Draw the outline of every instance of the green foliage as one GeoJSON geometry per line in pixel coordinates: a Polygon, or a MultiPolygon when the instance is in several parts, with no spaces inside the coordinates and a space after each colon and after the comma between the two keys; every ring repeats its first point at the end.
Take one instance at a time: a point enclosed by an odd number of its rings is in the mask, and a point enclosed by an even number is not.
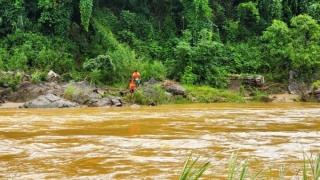
{"type": "Polygon", "coordinates": [[[64,82],[68,82],[72,80],[73,79],[70,73],[65,73],[61,76],[61,80],[64,82]]]}
{"type": "Polygon", "coordinates": [[[320,46],[319,42],[320,38],[320,27],[315,20],[311,17],[307,15],[300,15],[291,19],[291,23],[292,29],[291,34],[292,32],[292,39],[288,45],[287,49],[288,55],[292,62],[292,66],[299,71],[302,71],[305,77],[305,79],[309,79],[314,73],[320,69],[320,56],[319,54],[320,50],[320,46]]]}
{"type": "Polygon", "coordinates": [[[68,42],[63,42],[59,41],[59,38],[56,38],[56,42],[54,42],[50,39],[48,37],[33,33],[15,33],[7,36],[3,41],[3,43],[11,46],[3,46],[0,51],[0,55],[4,66],[4,70],[15,70],[32,71],[35,69],[41,69],[41,71],[47,71],[51,70],[51,69],[60,74],[69,71],[73,69],[74,64],[72,60],[73,56],[67,51],[72,48],[69,48],[68,42]],[[54,44],[59,43],[61,44],[54,44]]]}
{"type": "Polygon", "coordinates": [[[271,26],[268,27],[261,37],[261,47],[260,45],[261,56],[263,61],[262,68],[264,72],[267,72],[273,76],[273,80],[280,82],[282,82],[287,78],[287,74],[291,67],[291,62],[288,57],[287,46],[291,39],[290,34],[291,30],[288,27],[284,22],[278,20],[274,20],[271,26]]]}
{"type": "Polygon", "coordinates": [[[141,60],[136,58],[136,55],[134,51],[130,50],[130,48],[126,46],[123,46],[115,51],[111,51],[107,53],[114,60],[115,70],[109,74],[108,79],[112,83],[118,82],[125,83],[129,82],[130,79],[131,81],[133,70],[137,69],[141,72],[141,67],[143,67],[141,60]]]}
{"type": "Polygon", "coordinates": [[[18,72],[13,74],[8,73],[10,74],[7,73],[1,76],[0,77],[0,85],[3,86],[4,86],[4,85],[9,87],[13,90],[15,90],[19,87],[21,80],[22,74],[21,72],[18,72]]]}
{"type": "Polygon", "coordinates": [[[257,2],[257,7],[259,10],[261,18],[263,18],[269,26],[271,24],[273,20],[278,19],[276,20],[281,20],[282,18],[282,10],[283,6],[282,5],[282,1],[280,0],[269,1],[267,0],[261,0],[257,2]]]}
{"type": "Polygon", "coordinates": [[[72,100],[72,99],[75,95],[79,93],[79,89],[77,87],[74,83],[75,82],[70,82],[65,90],[63,97],[64,98],[68,100],[72,100]]]}
{"type": "Polygon", "coordinates": [[[312,3],[309,7],[308,5],[307,14],[310,15],[313,19],[317,20],[318,24],[320,23],[320,4],[319,2],[316,2],[312,3]]]}
{"type": "Polygon", "coordinates": [[[250,93],[254,95],[253,97],[249,99],[251,102],[259,102],[257,103],[266,102],[262,99],[266,99],[264,98],[269,96],[268,95],[266,92],[258,90],[259,89],[255,89],[250,87],[249,88],[247,86],[247,89],[250,89],[248,90],[252,92],[250,93]]]}
{"type": "Polygon", "coordinates": [[[88,72],[83,71],[83,72],[76,71],[72,71],[70,72],[69,72],[62,74],[61,78],[63,82],[67,82],[74,81],[76,82],[86,80],[87,77],[88,79],[88,72]]]}
{"type": "Polygon", "coordinates": [[[92,12],[93,0],[80,0],[80,9],[81,19],[81,23],[84,27],[84,28],[88,33],[89,24],[92,12]]]}
{"type": "Polygon", "coordinates": [[[35,84],[39,83],[43,81],[46,81],[47,79],[47,74],[44,72],[40,71],[36,71],[32,73],[31,76],[31,82],[35,84]]]}
{"type": "Polygon", "coordinates": [[[196,159],[193,159],[192,157],[192,152],[186,161],[183,168],[179,178],[179,180],[196,180],[200,178],[203,173],[209,165],[210,164],[210,160],[208,160],[203,163],[198,166],[200,167],[195,168],[195,165],[198,161],[200,157],[199,155],[196,159]]]}
{"type": "Polygon", "coordinates": [[[108,55],[100,55],[95,58],[91,59],[90,59],[86,62],[83,65],[84,69],[90,71],[92,71],[96,69],[103,70],[103,69],[107,71],[114,71],[115,67],[112,61],[112,58],[108,55]]]}
{"type": "Polygon", "coordinates": [[[232,42],[236,41],[238,36],[239,36],[239,21],[226,20],[223,25],[222,27],[225,32],[225,41],[228,42],[232,42]]]}
{"type": "Polygon", "coordinates": [[[247,172],[248,170],[248,162],[247,160],[243,161],[238,165],[237,166],[238,158],[238,151],[236,154],[232,153],[230,160],[229,158],[228,169],[228,180],[232,180],[237,179],[242,180],[246,179],[247,172]]]}
{"type": "Polygon", "coordinates": [[[304,156],[303,173],[303,180],[305,180],[310,179],[307,176],[307,168],[306,164],[308,164],[310,166],[311,172],[311,179],[318,180],[320,177],[320,153],[314,158],[312,155],[308,156],[304,151],[304,156]]]}
{"type": "Polygon", "coordinates": [[[102,70],[98,69],[93,69],[90,74],[91,83],[99,85],[104,80],[102,75],[102,73],[103,75],[102,70]]]}
{"type": "Polygon", "coordinates": [[[184,81],[191,75],[194,83],[199,84],[204,84],[211,85],[215,87],[226,87],[226,76],[227,72],[223,66],[220,66],[223,64],[224,60],[223,54],[225,50],[224,46],[219,42],[212,40],[213,34],[204,28],[200,33],[201,37],[196,45],[194,46],[187,42],[190,38],[190,31],[184,31],[185,35],[182,40],[177,45],[174,52],[175,56],[175,60],[166,60],[166,67],[173,66],[169,69],[168,76],[181,82],[181,79],[184,75],[184,81]],[[180,71],[185,69],[185,74],[180,71]],[[190,68],[185,68],[189,66],[190,68]]]}
{"type": "Polygon", "coordinates": [[[53,4],[51,0],[39,0],[38,2],[38,6],[41,7],[45,8],[46,9],[52,8],[53,6],[53,4]]]}
{"type": "Polygon", "coordinates": [[[183,16],[183,21],[186,20],[187,28],[191,31],[192,35],[192,41],[193,43],[197,43],[199,37],[199,33],[201,29],[211,29],[213,24],[211,20],[209,19],[213,16],[211,7],[209,5],[208,0],[195,0],[191,1],[187,0],[180,0],[185,10],[184,9],[183,16]]]}
{"type": "Polygon", "coordinates": [[[256,4],[250,1],[251,2],[241,3],[237,8],[237,15],[239,22],[239,35],[238,39],[240,40],[244,40],[249,37],[254,36],[258,34],[257,28],[259,24],[260,18],[260,16],[259,11],[256,4]]]}
{"type": "Polygon", "coordinates": [[[6,61],[6,69],[15,70],[27,70],[28,66],[27,65],[28,59],[26,55],[25,49],[14,48],[12,54],[12,55],[9,60],[8,58],[6,61]]]}
{"type": "Polygon", "coordinates": [[[251,44],[247,43],[238,43],[233,45],[231,44],[227,44],[226,48],[229,55],[228,61],[227,61],[229,72],[230,73],[239,74],[252,73],[250,74],[258,73],[261,69],[261,67],[263,63],[261,60],[260,53],[261,53],[259,48],[252,43],[251,44]]]}
{"type": "Polygon", "coordinates": [[[190,100],[194,98],[194,102],[201,103],[219,103],[228,102],[239,103],[243,103],[244,101],[243,97],[237,93],[234,93],[230,91],[225,90],[217,89],[207,86],[197,86],[183,85],[183,87],[187,90],[190,100]]]}
{"type": "MultiPolygon", "coordinates": [[[[246,158],[245,160],[239,161],[239,149],[236,153],[232,153],[228,163],[228,175],[227,180],[241,180],[250,179],[254,180],[259,179],[265,179],[267,178],[262,176],[267,172],[272,172],[268,171],[264,168],[253,173],[254,174],[250,173],[250,159],[246,158]]],[[[311,179],[312,180],[318,180],[320,177],[320,156],[319,152],[316,156],[312,156],[312,153],[309,157],[304,151],[303,153],[303,157],[301,177],[299,176],[299,172],[294,174],[294,178],[305,180],[311,179]]],[[[195,169],[194,168],[200,156],[193,160],[191,154],[186,161],[184,165],[181,173],[179,179],[199,179],[208,166],[210,162],[209,160],[204,162],[195,169]]],[[[279,180],[285,179],[285,171],[282,165],[279,170],[279,180]]]]}
{"type": "Polygon", "coordinates": [[[159,79],[169,78],[189,84],[204,84],[221,88],[226,87],[226,76],[230,73],[262,73],[273,81],[286,82],[288,72],[291,68],[297,71],[301,79],[312,80],[312,76],[319,71],[319,25],[320,19],[318,2],[313,0],[274,0],[244,1],[220,0],[216,1],[202,0],[185,0],[141,1],[135,0],[123,1],[63,0],[42,0],[26,2],[22,0],[0,0],[0,68],[5,71],[18,69],[29,72],[53,70],[63,76],[65,80],[80,80],[88,76],[92,80],[98,83],[119,84],[129,82],[133,69],[139,69],[145,79],[153,76],[159,79]],[[115,68],[108,71],[101,67],[85,70],[83,64],[88,59],[95,59],[100,55],[109,55],[115,68]]]}
{"type": "MultiPolygon", "coordinates": [[[[167,95],[165,90],[159,85],[150,85],[152,86],[143,87],[139,87],[135,92],[134,98],[134,102],[143,105],[148,105],[152,102],[160,105],[161,104],[169,104],[173,102],[170,96],[167,95]]],[[[128,92],[125,98],[127,101],[131,101],[131,94],[129,93],[128,92]]]]}
{"type": "Polygon", "coordinates": [[[192,66],[186,66],[183,74],[181,78],[181,83],[191,85],[194,83],[197,78],[195,74],[193,73],[192,72],[192,66]]]}
{"type": "Polygon", "coordinates": [[[166,68],[163,64],[162,62],[156,60],[154,61],[145,61],[147,62],[143,63],[140,71],[141,71],[141,77],[145,80],[143,81],[147,81],[152,77],[157,80],[160,81],[164,80],[166,77],[166,68]]]}
{"type": "Polygon", "coordinates": [[[296,69],[300,74],[299,76],[306,81],[312,80],[312,75],[319,70],[319,53],[320,49],[319,43],[320,27],[314,19],[307,15],[300,15],[295,17],[291,21],[291,28],[289,28],[284,22],[276,20],[272,22],[274,23],[264,31],[262,38],[261,36],[262,44],[261,49],[262,57],[265,61],[264,66],[267,70],[268,73],[273,75],[273,79],[280,82],[284,79],[287,79],[287,75],[290,69],[296,69]]]}
{"type": "Polygon", "coordinates": [[[136,53],[128,46],[124,44],[119,43],[112,33],[110,33],[109,28],[103,20],[99,20],[94,18],[93,21],[94,27],[98,29],[101,36],[100,40],[102,43],[109,44],[109,46],[106,46],[106,55],[110,57],[110,60],[112,60],[113,66],[108,67],[108,68],[113,67],[115,68],[109,71],[108,71],[105,77],[106,80],[108,84],[124,83],[128,83],[131,78],[132,73],[135,69],[139,69],[139,72],[142,66],[142,64],[141,60],[136,57],[136,53]]]}
{"type": "MultiPolygon", "coordinates": [[[[64,37],[67,37],[68,33],[70,29],[71,20],[74,7],[73,6],[73,0],[66,0],[62,1],[52,0],[39,0],[38,3],[38,7],[40,11],[40,17],[36,20],[38,20],[38,28],[39,28],[45,33],[50,35],[52,34],[64,37]]],[[[33,13],[38,11],[35,8],[33,13]]]]}
{"type": "Polygon", "coordinates": [[[84,63],[83,66],[84,69],[91,72],[90,77],[92,82],[95,83],[99,84],[100,83],[104,80],[108,80],[107,77],[111,77],[110,76],[115,70],[115,66],[112,59],[109,55],[99,55],[98,57],[91,59],[84,63]]]}
{"type": "MultiPolygon", "coordinates": [[[[247,179],[249,166],[249,160],[248,158],[244,160],[239,163],[238,162],[239,159],[238,158],[239,151],[235,152],[237,153],[232,153],[232,154],[229,160],[228,167],[228,180],[243,180],[247,179]]],[[[250,179],[254,180],[259,178],[260,179],[262,177],[258,177],[266,170],[262,169],[252,176],[250,179]]]]}
{"type": "Polygon", "coordinates": [[[320,80],[316,80],[318,81],[313,82],[311,86],[312,87],[312,91],[313,91],[317,90],[320,86],[320,80]]]}

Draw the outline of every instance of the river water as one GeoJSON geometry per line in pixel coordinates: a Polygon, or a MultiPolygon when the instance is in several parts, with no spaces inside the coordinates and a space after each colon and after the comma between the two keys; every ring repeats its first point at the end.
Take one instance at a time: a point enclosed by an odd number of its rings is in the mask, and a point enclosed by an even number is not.
{"type": "Polygon", "coordinates": [[[279,176],[279,169],[283,168],[288,179],[294,177],[301,172],[303,152],[309,155],[318,153],[320,148],[320,117],[319,104],[299,103],[270,103],[268,104],[203,104],[181,105],[164,105],[153,107],[146,107],[134,108],[128,107],[112,108],[40,109],[0,109],[0,179],[125,179],[131,180],[136,179],[178,179],[185,161],[191,152],[195,157],[200,156],[199,163],[210,160],[210,165],[204,173],[203,179],[226,179],[228,172],[228,162],[232,154],[238,152],[239,163],[245,159],[249,160],[248,178],[263,168],[265,172],[260,176],[270,180],[279,176]]]}

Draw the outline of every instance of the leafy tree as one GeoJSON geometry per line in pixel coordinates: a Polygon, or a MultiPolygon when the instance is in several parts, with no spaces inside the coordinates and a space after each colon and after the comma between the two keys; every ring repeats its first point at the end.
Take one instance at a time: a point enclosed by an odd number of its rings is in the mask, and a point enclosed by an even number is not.
{"type": "Polygon", "coordinates": [[[227,66],[230,73],[239,74],[259,74],[263,63],[262,63],[260,55],[260,50],[257,45],[253,42],[249,43],[251,42],[246,43],[240,42],[242,43],[231,44],[227,44],[226,47],[227,55],[228,59],[226,62],[225,66],[227,66]]]}
{"type": "Polygon", "coordinates": [[[35,11],[39,13],[40,15],[37,19],[37,23],[38,23],[40,27],[42,32],[48,34],[53,34],[62,36],[66,36],[68,35],[71,22],[71,18],[74,12],[73,7],[73,0],[58,1],[54,0],[53,1],[49,0],[39,0],[37,9],[35,11]]]}
{"type": "Polygon", "coordinates": [[[316,21],[307,15],[300,15],[291,19],[291,24],[292,28],[290,29],[283,21],[274,20],[273,24],[263,33],[262,40],[263,44],[262,47],[263,56],[266,62],[264,67],[269,69],[269,73],[273,74],[273,78],[279,81],[287,79],[288,70],[292,69],[296,70],[300,73],[300,77],[307,81],[319,68],[319,59],[320,55],[319,52],[320,48],[319,43],[320,28],[316,21]]]}
{"type": "Polygon", "coordinates": [[[257,26],[258,26],[260,20],[260,16],[259,11],[256,6],[256,4],[250,1],[250,2],[245,3],[241,3],[237,8],[237,15],[239,23],[239,34],[238,39],[240,40],[244,40],[249,37],[254,36],[258,34],[257,26]]]}
{"type": "Polygon", "coordinates": [[[291,67],[291,62],[288,56],[287,50],[286,48],[291,39],[290,34],[290,30],[287,25],[287,24],[282,21],[278,20],[274,20],[271,26],[268,27],[261,37],[261,55],[263,60],[262,71],[266,73],[270,73],[272,79],[281,82],[285,81],[287,78],[287,73],[291,67]]]}
{"type": "Polygon", "coordinates": [[[149,60],[145,62],[144,62],[140,68],[142,77],[145,80],[143,81],[147,81],[151,78],[153,78],[160,81],[165,79],[166,77],[166,68],[163,63],[157,60],[153,61],[149,60]]]}
{"type": "Polygon", "coordinates": [[[182,21],[186,20],[186,26],[192,33],[192,40],[194,44],[196,44],[199,38],[199,33],[201,29],[212,29],[213,24],[210,20],[212,16],[212,10],[209,5],[208,0],[195,0],[191,1],[187,0],[180,0],[184,8],[183,17],[181,18],[185,19],[182,21]]]}
{"type": "Polygon", "coordinates": [[[320,46],[319,42],[320,38],[320,27],[314,19],[308,15],[300,15],[291,19],[291,23],[292,29],[291,34],[292,38],[289,44],[288,43],[287,51],[292,62],[292,66],[299,71],[302,77],[305,77],[306,80],[312,77],[312,75],[320,69],[320,46]]]}
{"type": "Polygon", "coordinates": [[[317,20],[318,24],[320,23],[320,3],[318,2],[313,2],[315,3],[311,3],[309,7],[308,5],[307,12],[307,14],[311,16],[313,19],[317,20]]]}

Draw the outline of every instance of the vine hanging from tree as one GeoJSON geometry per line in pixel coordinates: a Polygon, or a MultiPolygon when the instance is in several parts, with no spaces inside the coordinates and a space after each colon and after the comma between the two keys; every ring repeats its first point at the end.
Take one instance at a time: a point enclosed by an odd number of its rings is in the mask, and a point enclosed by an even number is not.
{"type": "Polygon", "coordinates": [[[81,20],[81,24],[83,25],[85,30],[88,31],[89,24],[92,12],[93,0],[80,0],[80,6],[81,20]]]}

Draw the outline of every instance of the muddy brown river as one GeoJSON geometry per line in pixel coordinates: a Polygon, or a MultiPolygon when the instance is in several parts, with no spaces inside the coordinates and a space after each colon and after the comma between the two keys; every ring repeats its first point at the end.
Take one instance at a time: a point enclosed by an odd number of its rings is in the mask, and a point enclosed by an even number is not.
{"type": "Polygon", "coordinates": [[[296,103],[271,103],[269,104],[203,104],[181,105],[164,105],[153,107],[132,108],[128,107],[116,108],[47,109],[0,109],[0,179],[108,179],[131,180],[142,179],[177,180],[185,161],[191,152],[196,156],[200,155],[200,162],[210,159],[210,165],[203,175],[203,179],[227,179],[228,169],[228,162],[232,153],[239,151],[239,162],[249,158],[249,165],[248,178],[261,169],[266,169],[261,178],[272,179],[279,177],[279,169],[283,168],[288,179],[295,177],[301,172],[303,152],[309,155],[318,153],[320,149],[320,104],[296,103]]]}

